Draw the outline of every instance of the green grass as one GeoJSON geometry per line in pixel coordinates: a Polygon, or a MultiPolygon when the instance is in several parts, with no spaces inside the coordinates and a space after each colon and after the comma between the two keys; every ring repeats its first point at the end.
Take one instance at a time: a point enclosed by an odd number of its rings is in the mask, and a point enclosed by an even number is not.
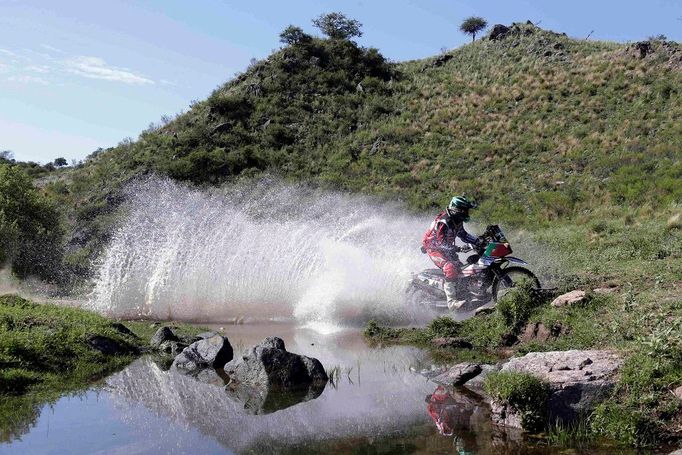
{"type": "MultiPolygon", "coordinates": [[[[158,327],[152,327],[150,321],[124,322],[134,335],[123,334],[114,328],[112,321],[89,311],[50,304],[37,304],[16,295],[1,295],[0,300],[0,441],[11,440],[20,436],[31,428],[46,403],[52,403],[64,395],[82,393],[108,375],[123,368],[147,348],[150,338],[158,327]],[[94,335],[107,337],[117,342],[121,347],[121,354],[107,355],[89,346],[88,339],[94,335]]],[[[185,324],[172,324],[173,330],[179,336],[191,337],[206,329],[185,324]]]]}
{"type": "Polygon", "coordinates": [[[46,390],[69,390],[97,379],[124,366],[135,357],[140,341],[134,337],[122,334],[112,327],[112,322],[91,312],[49,304],[39,305],[14,295],[0,296],[0,393],[4,395],[15,395],[46,390]],[[122,349],[121,355],[106,355],[89,346],[88,338],[95,335],[105,336],[119,343],[122,349]]]}
{"type": "Polygon", "coordinates": [[[545,429],[547,424],[547,401],[549,397],[549,386],[531,374],[515,372],[495,372],[485,377],[484,387],[487,394],[500,403],[509,406],[520,414],[523,428],[529,431],[539,431],[545,429]]]}

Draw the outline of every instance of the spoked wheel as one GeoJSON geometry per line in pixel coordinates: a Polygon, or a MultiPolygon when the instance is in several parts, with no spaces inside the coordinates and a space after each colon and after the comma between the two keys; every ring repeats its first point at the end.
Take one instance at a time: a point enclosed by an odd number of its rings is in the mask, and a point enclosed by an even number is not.
{"type": "Polygon", "coordinates": [[[514,287],[519,283],[525,280],[529,281],[534,289],[540,289],[541,287],[539,280],[531,271],[522,267],[509,267],[502,270],[500,277],[493,282],[492,293],[493,299],[496,303],[514,287]]]}

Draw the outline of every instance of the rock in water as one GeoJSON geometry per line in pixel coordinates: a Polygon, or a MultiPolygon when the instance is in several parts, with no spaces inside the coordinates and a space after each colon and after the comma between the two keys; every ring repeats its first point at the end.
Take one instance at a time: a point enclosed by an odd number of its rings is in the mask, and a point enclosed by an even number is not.
{"type": "Polygon", "coordinates": [[[268,337],[264,341],[250,349],[245,355],[228,363],[225,367],[225,371],[232,380],[244,384],[281,389],[291,389],[306,386],[313,383],[326,383],[328,378],[321,363],[316,359],[292,353],[286,351],[283,340],[276,337],[268,337]]]}
{"type": "Polygon", "coordinates": [[[150,341],[150,345],[155,348],[159,348],[162,343],[168,341],[173,341],[177,342],[181,340],[174,334],[170,328],[164,326],[164,327],[159,328],[156,332],[152,337],[150,341]]]}
{"type": "MultiPolygon", "coordinates": [[[[522,357],[510,359],[502,368],[501,372],[508,372],[512,371],[529,373],[549,383],[550,393],[547,410],[550,422],[560,421],[565,423],[573,421],[581,415],[588,415],[600,402],[608,397],[616,383],[616,377],[619,369],[622,364],[622,358],[616,353],[611,351],[591,350],[582,351],[576,350],[569,351],[539,352],[530,353],[522,357]]],[[[492,412],[499,414],[505,411],[501,408],[493,406],[492,412]]],[[[498,421],[504,421],[503,417],[498,415],[498,421]]]]}
{"type": "Polygon", "coordinates": [[[482,369],[479,364],[465,362],[455,365],[446,372],[431,379],[434,382],[441,385],[450,386],[460,386],[481,373],[482,369]]]}
{"type": "Polygon", "coordinates": [[[219,335],[216,335],[209,338],[200,340],[193,343],[184,349],[174,360],[173,365],[176,368],[187,372],[191,372],[207,368],[220,368],[233,359],[233,349],[228,339],[219,335]]]}

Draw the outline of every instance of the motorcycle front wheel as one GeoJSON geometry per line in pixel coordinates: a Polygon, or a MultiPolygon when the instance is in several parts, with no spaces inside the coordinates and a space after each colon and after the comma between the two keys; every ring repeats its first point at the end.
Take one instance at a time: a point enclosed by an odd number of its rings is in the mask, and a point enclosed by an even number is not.
{"type": "Polygon", "coordinates": [[[524,280],[528,280],[531,282],[533,289],[540,289],[541,287],[539,280],[531,271],[525,268],[524,267],[513,267],[508,267],[502,270],[500,275],[495,280],[492,286],[492,293],[493,301],[496,303],[514,287],[520,282],[524,280]]]}

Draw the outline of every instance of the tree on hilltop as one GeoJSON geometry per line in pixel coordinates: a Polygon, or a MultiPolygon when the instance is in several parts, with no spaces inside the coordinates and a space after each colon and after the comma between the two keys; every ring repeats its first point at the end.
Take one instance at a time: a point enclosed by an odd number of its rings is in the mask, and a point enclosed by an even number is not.
{"type": "Polygon", "coordinates": [[[481,17],[476,16],[472,16],[464,20],[460,26],[460,30],[464,33],[472,36],[472,42],[475,41],[476,34],[483,30],[487,27],[487,21],[481,17]]]}
{"type": "Polygon", "coordinates": [[[323,14],[316,18],[312,22],[315,27],[321,30],[323,34],[332,39],[349,39],[353,37],[361,37],[362,33],[361,29],[362,25],[359,21],[346,17],[345,15],[339,12],[333,12],[331,13],[323,14]]]}
{"type": "Polygon", "coordinates": [[[57,167],[63,167],[68,165],[68,163],[66,159],[62,157],[59,157],[54,160],[53,165],[57,167]]]}
{"type": "Polygon", "coordinates": [[[305,42],[311,41],[312,37],[304,32],[301,28],[293,25],[289,25],[281,32],[279,36],[282,43],[289,45],[305,42]]]}

